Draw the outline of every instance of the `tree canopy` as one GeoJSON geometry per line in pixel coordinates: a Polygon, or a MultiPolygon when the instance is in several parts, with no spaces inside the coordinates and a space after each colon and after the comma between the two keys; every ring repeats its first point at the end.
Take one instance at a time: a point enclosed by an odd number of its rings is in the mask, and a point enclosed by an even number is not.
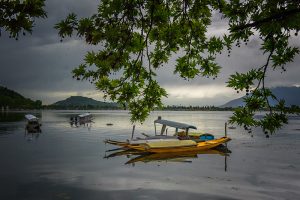
{"type": "Polygon", "coordinates": [[[99,5],[97,13],[90,17],[78,19],[73,12],[55,26],[59,31],[59,35],[63,38],[74,34],[85,39],[88,44],[98,46],[100,51],[91,51],[86,54],[83,64],[73,70],[74,77],[80,80],[89,80],[109,98],[130,109],[132,121],[143,121],[154,108],[162,106],[162,98],[167,96],[166,90],[161,87],[156,79],[156,71],[160,68],[166,67],[171,56],[177,56],[175,69],[174,73],[178,74],[185,79],[192,79],[200,77],[206,77],[217,78],[221,65],[216,62],[216,55],[227,50],[229,55],[233,45],[239,46],[248,43],[252,36],[261,38],[260,48],[266,57],[266,62],[245,73],[235,73],[229,77],[228,86],[240,92],[246,92],[245,107],[237,108],[230,120],[248,129],[253,126],[261,126],[266,133],[272,133],[287,122],[287,114],[299,112],[299,107],[286,108],[284,100],[277,99],[265,85],[265,79],[268,68],[285,71],[285,66],[288,62],[292,62],[299,49],[291,45],[290,38],[298,35],[300,28],[300,7],[299,0],[229,0],[136,0],[102,0],[99,5]],[[229,33],[222,36],[210,36],[208,29],[212,22],[212,16],[217,13],[228,23],[229,33]],[[255,112],[266,108],[270,111],[261,119],[254,119],[255,112]],[[270,106],[269,98],[279,101],[275,107],[270,106]]]}
{"type": "Polygon", "coordinates": [[[9,33],[11,38],[18,40],[20,34],[32,33],[32,28],[34,25],[34,20],[37,18],[46,18],[46,13],[43,9],[45,0],[0,0],[0,36],[3,29],[9,33]]]}

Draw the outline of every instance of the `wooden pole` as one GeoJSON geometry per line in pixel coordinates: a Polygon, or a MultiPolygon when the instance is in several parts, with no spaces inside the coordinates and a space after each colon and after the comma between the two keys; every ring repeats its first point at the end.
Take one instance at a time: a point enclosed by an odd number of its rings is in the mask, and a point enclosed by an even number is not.
{"type": "MultiPolygon", "coordinates": [[[[225,156],[225,164],[224,168],[226,169],[224,169],[226,173],[227,169],[227,153],[225,156]]],[[[225,137],[227,137],[227,122],[225,122],[225,137]]],[[[227,143],[225,145],[227,150],[227,143]]]]}
{"type": "Polygon", "coordinates": [[[227,171],[227,153],[225,156],[225,164],[224,169],[226,173],[227,171]]]}
{"type": "Polygon", "coordinates": [[[225,137],[227,137],[227,122],[225,122],[225,137]]]}
{"type": "Polygon", "coordinates": [[[132,134],[131,139],[133,139],[133,137],[135,129],[135,125],[133,125],[132,134]]]}

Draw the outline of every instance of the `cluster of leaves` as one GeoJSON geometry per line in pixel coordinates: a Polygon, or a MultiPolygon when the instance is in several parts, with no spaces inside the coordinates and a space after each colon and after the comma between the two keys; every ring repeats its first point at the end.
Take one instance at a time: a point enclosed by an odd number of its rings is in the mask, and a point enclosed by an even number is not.
{"type": "Polygon", "coordinates": [[[292,33],[297,34],[300,27],[300,10],[299,1],[285,0],[248,0],[244,1],[234,0],[229,1],[221,0],[132,0],[102,0],[99,5],[97,13],[88,18],[77,19],[76,14],[71,14],[54,27],[58,29],[60,37],[72,36],[74,32],[80,37],[84,38],[88,44],[100,46],[100,50],[96,52],[88,52],[85,57],[85,62],[72,71],[77,80],[87,79],[94,83],[99,90],[103,91],[106,96],[130,109],[132,116],[132,121],[143,121],[154,108],[162,106],[161,99],[167,96],[166,91],[157,83],[155,71],[165,65],[173,55],[177,54],[175,73],[188,80],[200,76],[216,78],[221,68],[216,61],[216,55],[227,48],[229,52],[234,44],[239,47],[243,41],[246,45],[251,36],[258,34],[262,42],[261,48],[267,56],[267,61],[263,66],[259,66],[246,73],[237,73],[231,76],[228,82],[228,86],[240,91],[246,90],[248,96],[245,100],[246,104],[245,108],[239,108],[230,120],[244,126],[261,126],[272,133],[283,124],[287,122],[285,115],[294,111],[284,105],[283,101],[279,101],[274,113],[267,98],[276,98],[265,86],[265,79],[267,70],[270,66],[274,69],[280,68],[284,71],[285,64],[292,61],[295,55],[299,53],[298,48],[290,46],[289,39],[292,33]],[[208,37],[207,32],[213,13],[222,13],[223,18],[229,22],[229,34],[219,37],[214,36],[208,37]],[[254,119],[255,111],[268,107],[270,112],[260,122],[254,119]]]}
{"type": "Polygon", "coordinates": [[[241,41],[246,44],[250,37],[256,32],[262,41],[261,50],[268,56],[264,65],[255,68],[246,73],[237,73],[229,77],[228,86],[234,88],[237,92],[246,91],[246,97],[244,98],[245,106],[236,110],[230,121],[240,125],[244,125],[245,129],[251,131],[251,126],[258,126],[262,127],[267,137],[278,129],[284,124],[288,122],[287,115],[293,113],[299,113],[299,108],[295,106],[288,108],[285,104],[284,100],[280,100],[276,98],[269,89],[265,87],[265,79],[269,68],[276,70],[286,71],[285,66],[287,63],[293,61],[294,57],[299,53],[299,49],[290,45],[290,39],[292,35],[297,36],[300,29],[300,5],[299,1],[286,1],[278,0],[270,1],[257,0],[253,1],[246,1],[242,2],[236,1],[230,1],[229,7],[224,14],[230,19],[229,23],[230,29],[230,36],[240,45],[241,41]],[[263,110],[269,111],[262,119],[254,119],[254,113],[263,110]],[[278,103],[275,105],[270,105],[270,99],[278,103]]]}
{"type": "Polygon", "coordinates": [[[219,72],[220,67],[215,61],[215,56],[223,49],[223,41],[218,37],[207,38],[205,34],[211,21],[211,9],[217,9],[218,3],[213,3],[209,4],[201,1],[161,1],[155,0],[149,1],[137,0],[133,1],[111,0],[105,0],[100,3],[98,13],[89,18],[77,19],[75,14],[70,14],[67,18],[56,25],[61,37],[71,36],[74,31],[81,37],[84,37],[87,43],[94,45],[100,45],[105,48],[97,52],[88,52],[85,57],[85,62],[73,71],[75,77],[79,79],[88,79],[95,84],[98,89],[102,91],[113,100],[130,109],[132,116],[132,121],[143,121],[154,108],[162,106],[162,97],[166,97],[167,93],[158,83],[155,79],[156,75],[154,71],[163,66],[169,59],[172,54],[180,51],[184,54],[178,57],[175,72],[185,79],[190,79],[198,76],[215,77],[219,72]]]}
{"type": "Polygon", "coordinates": [[[46,18],[46,13],[43,9],[45,0],[1,0],[0,5],[0,37],[2,28],[10,34],[10,38],[15,38],[17,41],[20,33],[24,34],[25,36],[26,32],[31,33],[35,18],[46,18]]]}

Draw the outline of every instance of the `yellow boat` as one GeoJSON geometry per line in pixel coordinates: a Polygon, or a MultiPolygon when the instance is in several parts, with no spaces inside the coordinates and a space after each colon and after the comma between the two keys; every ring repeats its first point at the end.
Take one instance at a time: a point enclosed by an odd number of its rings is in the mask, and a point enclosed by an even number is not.
{"type": "Polygon", "coordinates": [[[211,140],[200,142],[196,142],[192,140],[181,140],[172,142],[168,141],[154,142],[150,142],[143,144],[142,144],[135,146],[131,146],[131,148],[137,150],[146,152],[157,153],[179,152],[195,151],[199,150],[207,150],[218,146],[227,142],[231,140],[230,138],[226,137],[222,137],[222,138],[211,140]]]}
{"type": "Polygon", "coordinates": [[[219,145],[230,141],[230,138],[224,137],[218,139],[214,139],[214,136],[210,134],[190,133],[189,135],[189,129],[197,129],[195,126],[183,123],[176,122],[167,120],[162,120],[160,116],[158,119],[154,121],[155,129],[155,136],[149,136],[143,133],[146,138],[139,138],[133,139],[134,132],[134,128],[133,128],[131,140],[121,141],[112,140],[108,139],[103,142],[119,146],[125,148],[137,150],[145,152],[157,153],[170,152],[180,152],[200,150],[205,150],[213,148],[219,145]],[[175,134],[168,135],[168,127],[175,128],[175,134]],[[156,129],[156,124],[161,124],[162,126],[160,133],[161,134],[157,134],[156,129]],[[179,132],[179,129],[184,131],[179,132]]]}

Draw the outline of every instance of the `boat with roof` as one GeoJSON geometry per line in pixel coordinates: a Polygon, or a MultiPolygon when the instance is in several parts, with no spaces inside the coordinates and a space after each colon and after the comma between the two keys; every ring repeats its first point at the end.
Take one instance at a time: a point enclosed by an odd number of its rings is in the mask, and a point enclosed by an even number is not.
{"type": "Polygon", "coordinates": [[[26,128],[27,131],[30,132],[41,132],[41,127],[42,125],[37,117],[31,114],[26,114],[25,117],[27,121],[26,128]]]}
{"type": "Polygon", "coordinates": [[[144,133],[141,134],[145,137],[144,138],[136,137],[138,138],[133,138],[135,126],[133,126],[132,136],[130,140],[123,141],[119,141],[108,139],[104,141],[106,143],[140,151],[154,153],[180,152],[193,151],[201,150],[205,150],[213,148],[232,140],[228,137],[222,137],[217,139],[216,140],[212,134],[202,133],[190,132],[190,129],[197,129],[195,126],[183,123],[176,122],[168,120],[164,120],[159,117],[154,122],[155,132],[155,136],[150,136],[144,133]],[[168,133],[169,127],[175,128],[175,133],[168,133]],[[157,124],[163,125],[159,133],[157,133],[157,124]]]}
{"type": "Polygon", "coordinates": [[[74,116],[73,115],[70,119],[70,123],[71,125],[75,125],[75,126],[88,124],[92,122],[93,122],[93,115],[90,113],[84,113],[74,116]]]}

